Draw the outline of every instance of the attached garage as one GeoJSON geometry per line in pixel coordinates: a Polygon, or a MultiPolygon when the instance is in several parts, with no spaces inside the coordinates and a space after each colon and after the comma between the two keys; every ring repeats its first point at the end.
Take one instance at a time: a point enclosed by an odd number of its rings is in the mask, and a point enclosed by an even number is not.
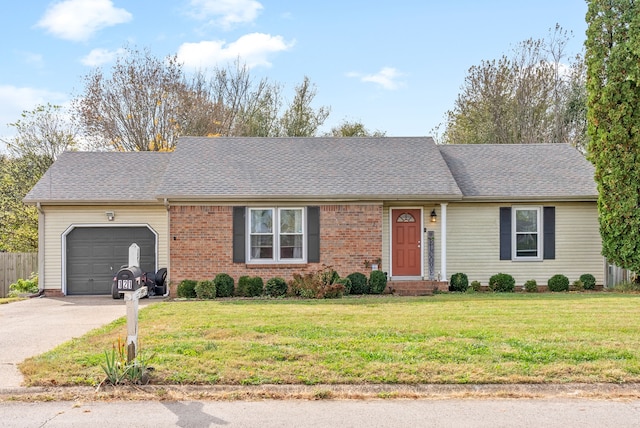
{"type": "Polygon", "coordinates": [[[143,271],[157,271],[157,234],[147,226],[128,226],[80,227],[75,226],[69,229],[64,240],[65,244],[66,264],[66,295],[87,295],[110,294],[113,277],[122,265],[127,265],[129,246],[135,242],[140,248],[140,264],[143,271]]]}

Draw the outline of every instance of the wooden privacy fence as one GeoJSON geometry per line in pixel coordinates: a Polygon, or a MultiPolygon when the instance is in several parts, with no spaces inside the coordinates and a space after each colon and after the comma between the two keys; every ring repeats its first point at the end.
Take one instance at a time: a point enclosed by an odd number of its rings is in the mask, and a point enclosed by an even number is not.
{"type": "Polygon", "coordinates": [[[4,253],[0,252],[0,297],[6,297],[9,291],[9,286],[21,278],[27,279],[34,271],[37,275],[38,269],[38,253],[4,253]]]}

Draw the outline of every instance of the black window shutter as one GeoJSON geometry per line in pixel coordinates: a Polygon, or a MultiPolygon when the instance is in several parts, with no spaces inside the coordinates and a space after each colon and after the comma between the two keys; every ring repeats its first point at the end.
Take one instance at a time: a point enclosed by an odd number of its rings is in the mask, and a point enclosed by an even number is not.
{"type": "Polygon", "coordinates": [[[500,260],[512,260],[512,244],[511,239],[512,235],[511,222],[511,207],[500,207],[500,260]]]}
{"type": "Polygon", "coordinates": [[[233,263],[241,263],[245,262],[246,253],[245,248],[246,243],[245,236],[245,230],[246,226],[245,219],[246,208],[242,206],[233,206],[233,263]]]}
{"type": "Polygon", "coordinates": [[[320,208],[317,206],[309,206],[307,209],[307,261],[311,263],[320,263],[320,208]]]}
{"type": "Polygon", "coordinates": [[[544,244],[543,253],[543,259],[555,259],[555,207],[548,206],[543,208],[543,229],[544,237],[543,246],[544,244]]]}

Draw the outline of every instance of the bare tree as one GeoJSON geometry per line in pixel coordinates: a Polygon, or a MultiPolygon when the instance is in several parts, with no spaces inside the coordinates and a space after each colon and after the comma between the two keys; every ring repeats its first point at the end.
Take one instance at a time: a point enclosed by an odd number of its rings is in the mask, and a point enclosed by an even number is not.
{"type": "Polygon", "coordinates": [[[173,150],[180,135],[210,136],[313,136],[329,114],[329,108],[312,109],[311,105],[317,90],[306,77],[301,85],[296,87],[294,99],[283,111],[282,86],[263,79],[256,81],[251,77],[248,67],[238,60],[225,68],[216,68],[209,72],[198,71],[187,77],[174,55],[160,61],[148,52],[127,48],[126,55],[118,59],[108,78],[99,68],[87,76],[84,94],[73,102],[84,131],[95,146],[123,151],[173,150]]]}
{"type": "Polygon", "coordinates": [[[449,143],[521,143],[568,142],[584,151],[586,130],[583,122],[586,115],[586,99],[583,95],[585,86],[582,57],[567,58],[566,47],[571,35],[558,26],[550,31],[549,39],[530,39],[520,43],[509,57],[504,55],[498,60],[482,61],[480,65],[471,67],[452,110],[446,113],[446,128],[441,139],[449,143]]]}
{"type": "Polygon", "coordinates": [[[172,150],[180,132],[180,125],[177,114],[183,93],[187,90],[184,82],[182,68],[175,55],[162,60],[153,57],[148,50],[140,51],[126,47],[126,54],[118,58],[109,78],[98,68],[86,77],[86,87],[83,96],[75,100],[74,104],[86,133],[96,145],[122,151],[149,151],[172,150]]]}

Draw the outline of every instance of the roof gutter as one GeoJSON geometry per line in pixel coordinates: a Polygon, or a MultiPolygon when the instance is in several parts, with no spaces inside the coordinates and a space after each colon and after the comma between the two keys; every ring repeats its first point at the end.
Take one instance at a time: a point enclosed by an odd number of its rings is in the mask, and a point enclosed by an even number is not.
{"type": "Polygon", "coordinates": [[[301,195],[272,194],[268,195],[240,195],[236,196],[222,195],[172,195],[163,196],[164,200],[170,199],[175,203],[211,202],[220,203],[245,203],[248,201],[269,201],[298,202],[302,201],[309,202],[315,201],[328,202],[353,202],[357,203],[368,202],[407,201],[458,201],[463,199],[463,196],[459,194],[445,195],[408,195],[388,194],[366,195],[301,195]]]}

